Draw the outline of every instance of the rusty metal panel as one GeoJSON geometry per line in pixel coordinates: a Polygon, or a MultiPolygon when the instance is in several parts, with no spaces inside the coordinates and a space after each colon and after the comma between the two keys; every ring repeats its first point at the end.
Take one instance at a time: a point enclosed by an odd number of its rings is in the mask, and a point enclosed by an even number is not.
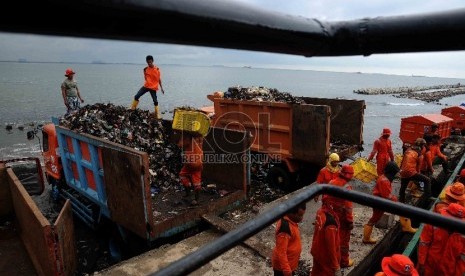
{"type": "Polygon", "coordinates": [[[146,224],[153,225],[153,218],[151,214],[150,182],[149,177],[148,157],[146,153],[140,152],[123,152],[118,150],[102,147],[102,154],[105,189],[107,196],[107,204],[110,211],[110,216],[112,220],[143,238],[148,240],[148,236],[146,224]]]}
{"type": "Polygon", "coordinates": [[[293,158],[319,165],[324,165],[329,151],[330,143],[329,139],[330,127],[330,107],[321,105],[312,105],[302,104],[302,105],[293,105],[293,118],[292,133],[294,134],[292,137],[292,154],[293,158]]]}
{"type": "Polygon", "coordinates": [[[74,275],[77,265],[76,247],[75,240],[73,217],[72,209],[70,200],[68,199],[65,203],[54,225],[54,229],[57,239],[57,249],[56,253],[58,274],[68,276],[74,275]]]}
{"type": "Polygon", "coordinates": [[[5,163],[1,162],[0,163],[0,218],[1,216],[12,215],[13,213],[13,205],[10,193],[10,191],[7,172],[6,173],[6,168],[5,163]]]}
{"type": "Polygon", "coordinates": [[[220,214],[225,211],[235,203],[237,203],[245,199],[246,194],[244,190],[238,190],[211,202],[207,205],[200,207],[188,208],[185,212],[180,213],[173,217],[156,223],[153,229],[154,234],[153,239],[161,236],[167,231],[176,232],[178,233],[184,230],[183,226],[200,222],[202,215],[209,214],[220,214]]]}
{"type": "Polygon", "coordinates": [[[20,236],[33,263],[38,275],[56,275],[55,267],[55,257],[54,252],[55,248],[54,237],[52,232],[52,228],[49,222],[43,215],[15,175],[11,169],[7,169],[9,185],[13,202],[16,217],[20,232],[20,236]]]}
{"type": "Polygon", "coordinates": [[[250,154],[248,150],[250,145],[250,139],[247,132],[237,131],[213,127],[204,140],[203,146],[204,154],[204,164],[202,175],[203,181],[217,184],[218,189],[239,190],[246,191],[247,183],[248,162],[250,161],[250,154]]]}
{"type": "Polygon", "coordinates": [[[321,105],[325,105],[330,106],[331,110],[330,136],[332,141],[336,141],[337,140],[342,141],[348,144],[361,145],[363,142],[363,127],[364,119],[365,101],[361,100],[333,99],[319,98],[303,97],[304,101],[308,104],[321,105]]]}

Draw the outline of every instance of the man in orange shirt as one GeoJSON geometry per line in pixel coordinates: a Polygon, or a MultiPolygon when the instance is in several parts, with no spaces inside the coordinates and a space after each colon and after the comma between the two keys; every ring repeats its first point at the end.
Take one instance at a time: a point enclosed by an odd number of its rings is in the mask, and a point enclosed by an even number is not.
{"type": "Polygon", "coordinates": [[[384,128],[380,138],[377,139],[374,143],[372,151],[367,159],[368,162],[372,160],[375,155],[376,155],[377,172],[378,176],[382,175],[384,172],[384,168],[389,161],[394,161],[394,157],[391,140],[389,138],[391,134],[391,130],[388,128],[384,128]]]}
{"type": "MultiPolygon", "coordinates": [[[[399,171],[400,170],[397,164],[393,161],[389,161],[386,166],[383,174],[379,176],[377,180],[376,185],[373,191],[373,195],[380,197],[397,202],[397,197],[392,194],[392,186],[391,184],[394,178],[399,171]]],[[[383,210],[373,208],[373,214],[366,225],[364,225],[364,233],[362,242],[368,244],[373,244],[377,241],[373,239],[371,237],[372,230],[374,225],[380,220],[384,213],[383,210]]]]}
{"type": "MultiPolygon", "coordinates": [[[[339,155],[336,153],[331,153],[329,156],[328,161],[325,167],[324,167],[320,170],[316,180],[317,183],[322,184],[328,184],[329,182],[337,177],[341,168],[339,165],[340,159],[339,155]]],[[[317,202],[320,196],[316,196],[314,199],[316,203],[317,202]]]]}
{"type": "MultiPolygon", "coordinates": [[[[462,275],[464,274],[448,273],[444,273],[440,270],[446,269],[447,270],[455,268],[455,261],[461,259],[460,254],[462,251],[450,258],[444,258],[446,246],[450,238],[450,234],[448,230],[427,224],[426,223],[420,236],[420,241],[418,247],[418,269],[420,274],[425,276],[446,275],[462,275]],[[447,264],[447,267],[441,268],[441,264],[447,264]]],[[[441,210],[440,214],[444,216],[454,217],[463,220],[465,215],[465,208],[457,203],[451,203],[445,208],[441,210]]]]}
{"type": "MultiPolygon", "coordinates": [[[[340,225],[340,243],[341,261],[340,265],[342,269],[343,268],[353,266],[354,260],[349,258],[350,233],[353,228],[353,204],[351,201],[336,197],[328,195],[323,197],[323,201],[333,208],[338,218],[340,225]]],[[[354,172],[353,166],[348,165],[343,165],[340,172],[338,177],[330,181],[329,184],[350,190],[352,190],[352,187],[349,182],[353,178],[354,172]]]]}
{"type": "MultiPolygon", "coordinates": [[[[413,180],[415,184],[419,185],[417,182],[424,182],[424,196],[428,199],[431,195],[431,183],[430,178],[420,173],[420,168],[422,167],[423,157],[421,154],[423,146],[426,142],[423,138],[418,138],[413,146],[406,148],[404,153],[400,169],[401,185],[399,193],[399,201],[403,203],[405,202],[405,193],[408,183],[413,180]]],[[[412,228],[410,219],[404,217],[400,217],[400,222],[402,227],[402,231],[411,233],[415,233],[416,229],[412,228]]]]}
{"type": "Polygon", "coordinates": [[[298,225],[303,219],[306,209],[306,204],[302,203],[293,209],[277,222],[275,234],[276,242],[272,254],[271,260],[274,273],[275,276],[292,276],[295,271],[297,270],[302,248],[299,226],[298,225]]]}
{"type": "Polygon", "coordinates": [[[314,230],[312,244],[310,253],[313,257],[313,267],[310,276],[327,276],[342,275],[340,267],[340,262],[341,256],[340,251],[339,222],[337,215],[331,206],[324,201],[321,208],[317,211],[314,226],[314,230]]]}
{"type": "Polygon", "coordinates": [[[139,90],[135,96],[131,106],[131,109],[135,110],[139,102],[139,98],[147,92],[150,92],[155,108],[154,116],[158,119],[160,117],[158,105],[157,94],[156,94],[159,87],[164,95],[164,90],[162,84],[160,71],[158,67],[154,65],[154,61],[153,56],[149,55],[145,58],[148,66],[143,69],[145,83],[139,90]]]}
{"type": "Polygon", "coordinates": [[[191,190],[193,187],[195,199],[190,203],[193,205],[198,205],[201,188],[201,175],[203,167],[203,152],[202,147],[203,137],[195,137],[187,133],[183,133],[181,138],[178,143],[178,145],[183,151],[182,158],[183,166],[179,174],[181,182],[185,189],[185,197],[190,198],[191,190]]]}
{"type": "Polygon", "coordinates": [[[464,206],[465,200],[465,187],[462,183],[457,181],[451,185],[447,186],[444,193],[441,193],[439,197],[440,201],[434,204],[434,211],[438,213],[452,203],[458,203],[464,206]]]}
{"type": "Polygon", "coordinates": [[[448,160],[447,156],[442,153],[441,150],[441,146],[440,137],[437,133],[432,136],[432,143],[430,147],[430,148],[432,155],[433,164],[441,163],[443,168],[444,173],[447,175],[450,173],[448,166],[448,160]]]}

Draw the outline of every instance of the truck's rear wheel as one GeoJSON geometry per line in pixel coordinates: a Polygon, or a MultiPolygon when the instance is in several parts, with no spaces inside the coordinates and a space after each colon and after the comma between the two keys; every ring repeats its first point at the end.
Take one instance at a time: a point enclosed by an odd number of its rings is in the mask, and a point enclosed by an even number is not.
{"type": "Polygon", "coordinates": [[[277,165],[275,165],[268,170],[267,177],[267,183],[273,186],[281,189],[287,191],[291,190],[293,186],[293,178],[290,172],[285,168],[281,166],[277,165]]]}

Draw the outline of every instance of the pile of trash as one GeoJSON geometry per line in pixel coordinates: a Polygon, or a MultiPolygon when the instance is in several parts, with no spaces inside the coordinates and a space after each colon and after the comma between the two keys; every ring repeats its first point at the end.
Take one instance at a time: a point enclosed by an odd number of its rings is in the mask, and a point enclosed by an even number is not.
{"type": "Polygon", "coordinates": [[[300,104],[305,102],[302,98],[292,96],[289,92],[281,92],[275,88],[269,88],[261,86],[259,87],[254,86],[248,87],[235,86],[233,87],[229,87],[227,91],[224,93],[223,97],[226,98],[241,100],[264,101],[289,103],[300,104]]]}
{"type": "Polygon", "coordinates": [[[156,193],[160,189],[165,190],[180,183],[178,173],[182,167],[181,150],[176,144],[171,141],[172,133],[171,126],[165,121],[155,119],[149,111],[137,109],[135,110],[129,110],[122,106],[116,106],[110,103],[99,103],[91,105],[87,105],[81,108],[78,112],[66,115],[60,118],[60,125],[72,130],[93,135],[104,139],[113,142],[145,152],[149,155],[149,169],[151,176],[152,193],[156,193]]]}

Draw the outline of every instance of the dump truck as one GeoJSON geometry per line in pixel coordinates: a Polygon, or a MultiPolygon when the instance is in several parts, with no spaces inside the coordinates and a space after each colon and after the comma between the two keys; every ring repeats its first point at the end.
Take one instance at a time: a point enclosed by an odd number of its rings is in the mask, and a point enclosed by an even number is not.
{"type": "Polygon", "coordinates": [[[263,161],[271,163],[266,176],[269,183],[288,189],[294,188],[312,183],[316,180],[317,173],[326,163],[330,153],[335,152],[340,154],[341,162],[363,150],[363,128],[365,104],[364,100],[331,99],[306,97],[298,98],[304,103],[298,104],[283,102],[240,100],[223,97],[220,93],[214,93],[206,96],[213,103],[212,126],[234,130],[247,130],[252,136],[251,148],[253,161],[263,161]]]}
{"type": "MultiPolygon", "coordinates": [[[[43,140],[45,171],[46,178],[52,186],[52,192],[57,198],[69,200],[75,215],[93,229],[109,225],[113,230],[109,232],[117,235],[110,238],[110,249],[113,257],[118,260],[124,253],[122,249],[127,244],[132,245],[149,246],[159,239],[172,237],[192,228],[201,221],[201,215],[211,213],[219,213],[239,205],[246,197],[246,191],[249,180],[247,163],[204,162],[202,177],[203,183],[212,183],[221,194],[214,193],[197,206],[187,206],[181,209],[182,203],[176,198],[182,196],[165,196],[163,189],[157,197],[161,200],[154,200],[149,177],[154,175],[149,169],[149,157],[147,153],[85,133],[72,130],[60,125],[58,119],[54,118],[53,123],[45,125],[42,130],[43,140]],[[225,171],[236,176],[224,178],[225,171]]],[[[248,152],[248,144],[247,133],[230,130],[217,131],[213,128],[204,139],[203,149],[212,161],[218,155],[229,155],[241,161],[248,152]],[[229,141],[242,141],[233,144],[229,141]]],[[[170,121],[162,121],[168,128],[172,125],[170,121]]]]}
{"type": "Polygon", "coordinates": [[[42,194],[44,187],[41,165],[39,159],[30,157],[13,160],[6,160],[0,161],[0,254],[2,258],[0,265],[0,274],[5,275],[73,275],[77,266],[76,249],[74,238],[74,230],[71,206],[69,200],[64,203],[57,216],[53,218],[46,217],[36,203],[32,197],[42,194]]]}

